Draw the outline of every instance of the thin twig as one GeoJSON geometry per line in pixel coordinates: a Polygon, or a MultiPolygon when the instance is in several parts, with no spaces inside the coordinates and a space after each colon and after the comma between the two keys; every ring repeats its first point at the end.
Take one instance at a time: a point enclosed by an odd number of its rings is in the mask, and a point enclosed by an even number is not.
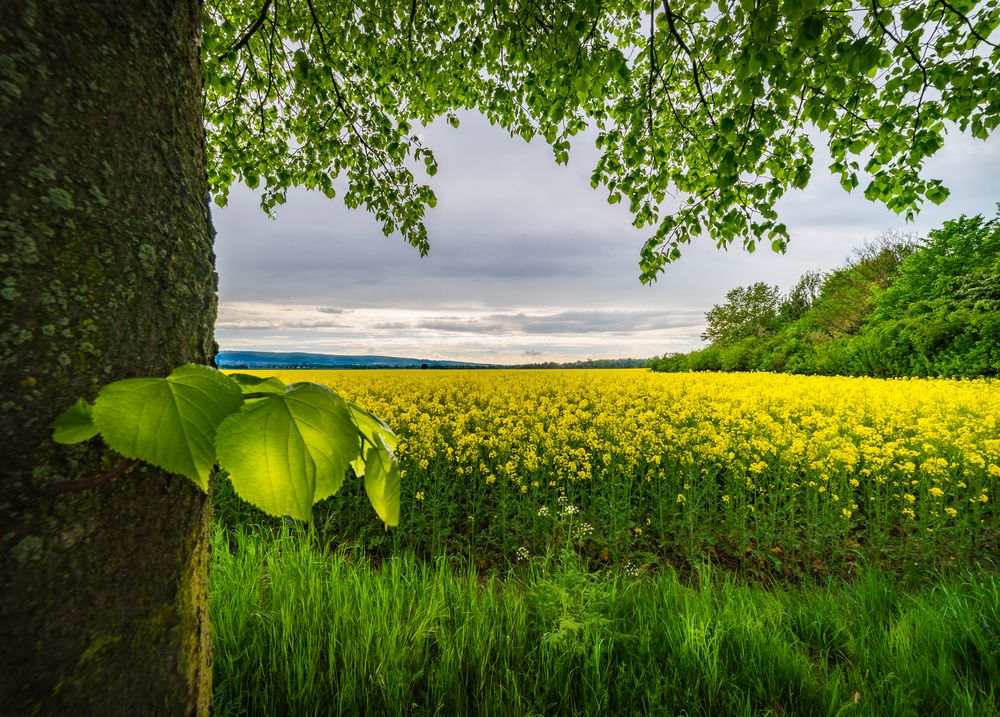
{"type": "Polygon", "coordinates": [[[697,60],[694,54],[685,42],[676,27],[675,22],[675,16],[669,4],[669,0],[663,0],[663,5],[671,34],[690,59],[691,63],[693,79],[699,96],[708,114],[713,126],[717,126],[711,107],[704,93],[700,80],[697,60]]]}
{"type": "Polygon", "coordinates": [[[84,491],[106,484],[114,482],[126,472],[140,462],[136,459],[128,459],[117,466],[109,472],[88,478],[72,481],[46,484],[45,491],[54,494],[59,494],[84,491]]]}
{"type": "Polygon", "coordinates": [[[921,91],[916,105],[913,132],[914,137],[919,127],[921,111],[925,92],[929,84],[927,69],[916,51],[893,33],[879,17],[880,8],[876,0],[871,0],[873,16],[876,22],[881,28],[883,33],[895,41],[898,45],[902,45],[920,69],[922,77],[922,82],[921,91]]]}
{"type": "Polygon", "coordinates": [[[971,34],[980,41],[997,49],[997,44],[992,43],[977,32],[968,17],[950,4],[945,0],[938,0],[938,3],[942,5],[960,18],[969,28],[971,34]]]}

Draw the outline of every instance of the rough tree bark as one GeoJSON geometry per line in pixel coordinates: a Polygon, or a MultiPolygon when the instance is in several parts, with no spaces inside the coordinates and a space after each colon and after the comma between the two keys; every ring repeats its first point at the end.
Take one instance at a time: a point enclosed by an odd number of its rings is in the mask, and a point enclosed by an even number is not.
{"type": "Polygon", "coordinates": [[[210,645],[207,615],[207,503],[189,480],[146,468],[135,469],[113,483],[66,493],[68,483],[109,470],[120,460],[93,442],[65,448],[51,443],[49,423],[80,395],[92,400],[100,385],[125,376],[164,375],[176,364],[212,360],[216,281],[205,169],[199,53],[201,10],[198,0],[152,3],[123,0],[88,2],[5,0],[0,9],[0,428],[0,714],[208,714],[211,701],[210,645]]]}

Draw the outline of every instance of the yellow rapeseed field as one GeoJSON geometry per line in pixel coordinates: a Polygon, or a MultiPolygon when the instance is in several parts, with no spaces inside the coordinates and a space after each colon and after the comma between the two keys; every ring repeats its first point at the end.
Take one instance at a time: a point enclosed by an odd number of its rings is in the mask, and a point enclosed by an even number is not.
{"type": "Polygon", "coordinates": [[[466,518],[503,551],[537,549],[559,531],[559,507],[572,503],[574,520],[587,521],[587,543],[594,551],[672,551],[693,558],[706,553],[760,554],[777,563],[863,551],[910,557],[931,550],[948,560],[996,547],[999,525],[995,502],[1000,484],[1000,383],[987,381],[895,380],[753,374],[656,374],[642,370],[500,370],[490,371],[274,371],[284,382],[311,381],[325,384],[384,418],[401,438],[399,453],[404,470],[404,511],[410,512],[411,531],[441,531],[444,524],[466,518]]]}

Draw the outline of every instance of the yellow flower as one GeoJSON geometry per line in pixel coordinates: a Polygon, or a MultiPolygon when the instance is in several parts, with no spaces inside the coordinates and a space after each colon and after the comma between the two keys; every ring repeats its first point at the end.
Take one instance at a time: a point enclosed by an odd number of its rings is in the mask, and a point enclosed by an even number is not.
{"type": "MultiPolygon", "coordinates": [[[[657,374],[636,370],[523,372],[278,372],[282,382],[318,381],[382,418],[397,433],[401,475],[409,474],[424,489],[413,495],[418,503],[437,483],[475,477],[478,484],[466,487],[508,501],[532,502],[525,493],[558,493],[569,481],[615,482],[611,490],[638,497],[646,483],[682,487],[675,495],[676,504],[684,508],[688,492],[697,497],[718,489],[738,492],[717,495],[727,509],[738,502],[750,514],[756,500],[766,500],[769,511],[783,511],[809,495],[828,497],[817,510],[851,521],[862,505],[898,504],[899,520],[915,520],[919,498],[921,518],[933,522],[935,510],[959,528],[957,495],[981,508],[989,507],[988,487],[1000,484],[1000,442],[995,429],[1000,419],[1000,385],[980,381],[920,380],[896,381],[759,374],[657,374]]],[[[645,517],[648,507],[637,503],[630,508],[645,517]]]]}

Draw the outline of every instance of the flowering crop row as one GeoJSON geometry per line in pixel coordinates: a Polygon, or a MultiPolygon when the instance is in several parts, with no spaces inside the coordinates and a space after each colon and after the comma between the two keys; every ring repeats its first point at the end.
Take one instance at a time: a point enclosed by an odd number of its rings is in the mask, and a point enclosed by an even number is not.
{"type": "MultiPolygon", "coordinates": [[[[283,381],[311,380],[326,384],[384,418],[402,439],[398,451],[404,471],[404,514],[397,540],[434,550],[461,546],[480,555],[513,557],[569,541],[597,559],[700,560],[708,555],[767,568],[822,571],[862,558],[894,562],[936,563],[977,558],[998,548],[1000,525],[995,497],[1000,481],[1000,384],[985,381],[887,380],[754,374],[655,374],[639,370],[565,371],[282,371],[283,381]]],[[[349,502],[333,500],[329,521],[356,527],[349,502]]]]}

